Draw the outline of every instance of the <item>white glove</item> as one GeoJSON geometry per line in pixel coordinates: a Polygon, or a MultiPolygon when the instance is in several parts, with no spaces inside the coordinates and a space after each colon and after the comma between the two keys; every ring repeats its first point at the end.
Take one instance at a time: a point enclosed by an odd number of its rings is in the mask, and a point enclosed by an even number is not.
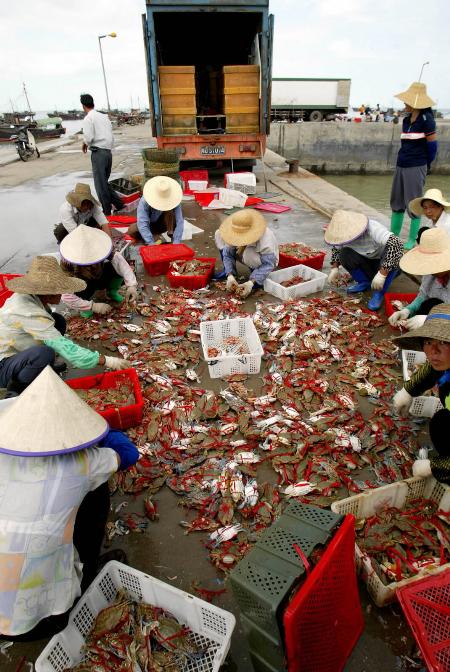
{"type": "Polygon", "coordinates": [[[418,459],[413,463],[412,468],[413,476],[416,476],[424,478],[429,476],[432,474],[430,460],[428,459],[418,459]]]}
{"type": "Polygon", "coordinates": [[[413,402],[413,397],[403,388],[394,395],[393,401],[393,405],[395,410],[398,414],[402,416],[406,416],[413,402]]]}
{"type": "Polygon", "coordinates": [[[408,319],[406,323],[406,326],[409,331],[414,330],[419,328],[425,323],[427,316],[428,315],[417,315],[408,319]]]}
{"type": "Polygon", "coordinates": [[[232,292],[236,291],[236,290],[239,286],[237,282],[235,277],[231,274],[227,277],[226,287],[227,291],[232,292]]]}
{"type": "Polygon", "coordinates": [[[138,299],[138,296],[137,285],[133,285],[126,287],[126,291],[125,296],[126,301],[130,303],[136,303],[138,299]]]}
{"type": "Polygon", "coordinates": [[[383,289],[386,280],[386,276],[384,275],[383,275],[379,270],[373,279],[371,284],[371,288],[376,291],[379,290],[383,289]]]}
{"type": "Polygon", "coordinates": [[[333,285],[338,284],[339,275],[339,268],[332,268],[328,276],[328,283],[333,285]]]}
{"type": "Polygon", "coordinates": [[[111,312],[112,308],[109,304],[105,303],[97,303],[93,302],[92,305],[92,311],[97,314],[100,315],[105,315],[111,312]]]}
{"type": "Polygon", "coordinates": [[[105,368],[108,368],[112,370],[121,370],[130,368],[130,364],[127,360],[117,357],[109,356],[105,356],[105,368]]]}
{"type": "Polygon", "coordinates": [[[409,319],[408,318],[410,313],[408,309],[404,308],[393,313],[388,319],[389,323],[391,326],[395,326],[398,322],[409,319]]]}
{"type": "Polygon", "coordinates": [[[245,298],[249,296],[254,286],[254,285],[253,281],[249,280],[249,281],[239,285],[237,291],[241,298],[245,298]]]}

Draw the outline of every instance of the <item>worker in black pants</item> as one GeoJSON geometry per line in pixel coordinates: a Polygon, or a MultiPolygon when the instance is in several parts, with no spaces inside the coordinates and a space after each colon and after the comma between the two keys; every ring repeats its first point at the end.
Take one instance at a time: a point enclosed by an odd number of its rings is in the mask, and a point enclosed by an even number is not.
{"type": "Polygon", "coordinates": [[[118,194],[108,185],[112,167],[112,150],[114,142],[111,123],[107,113],[99,112],[94,109],[94,100],[90,94],[81,94],[80,101],[86,116],[83,122],[83,142],[82,149],[85,154],[89,148],[91,152],[91,161],[95,188],[105,216],[111,215],[112,206],[119,212],[123,207],[123,203],[118,194]]]}

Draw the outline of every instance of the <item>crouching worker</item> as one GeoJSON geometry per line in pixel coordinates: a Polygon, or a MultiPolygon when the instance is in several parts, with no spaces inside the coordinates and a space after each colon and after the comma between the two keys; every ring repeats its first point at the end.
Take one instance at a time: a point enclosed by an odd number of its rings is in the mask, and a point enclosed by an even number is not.
{"type": "Polygon", "coordinates": [[[332,269],[327,280],[332,284],[336,284],[339,277],[339,266],[341,265],[350,273],[356,284],[350,286],[346,291],[350,294],[364,292],[372,287],[373,293],[368,303],[368,308],[375,311],[381,307],[385,293],[398,273],[398,265],[403,253],[403,245],[400,239],[393,234],[377,221],[369,218],[365,215],[351,211],[337,210],[334,214],[325,232],[324,237],[326,243],[332,246],[331,263],[332,269]]]}
{"type": "Polygon", "coordinates": [[[426,191],[423,196],[412,200],[409,204],[409,210],[420,219],[423,213],[429,220],[430,224],[419,229],[417,237],[417,243],[419,243],[422,233],[428,229],[435,227],[444,229],[450,235],[450,203],[444,199],[442,192],[438,189],[433,188],[426,191]]]}
{"type": "MultiPolygon", "coordinates": [[[[184,219],[181,208],[182,194],[182,189],[176,180],[163,176],[157,176],[146,181],[143,191],[143,195],[139,202],[137,210],[137,230],[146,245],[159,244],[163,242],[161,236],[163,232],[167,234],[172,243],[179,244],[183,240],[184,226],[184,219]]],[[[129,235],[137,234],[132,225],[128,230],[129,235]]]]}
{"type": "Polygon", "coordinates": [[[411,331],[423,325],[431,308],[442,303],[450,304],[450,237],[443,228],[424,229],[419,245],[406,253],[400,261],[400,268],[407,273],[424,276],[421,283],[417,297],[406,307],[393,313],[389,318],[390,325],[394,326],[400,321],[406,320],[406,328],[411,331]]]}
{"type": "Polygon", "coordinates": [[[103,302],[96,302],[92,300],[97,290],[106,290],[106,296],[117,303],[123,302],[123,297],[118,291],[124,282],[126,289],[126,300],[132,303],[136,302],[138,297],[136,276],[126,260],[119,252],[114,252],[111,238],[103,232],[84,225],[80,225],[62,241],[60,247],[61,265],[65,272],[74,278],[84,280],[86,287],[72,294],[64,293],[62,297],[63,302],[71,309],[79,310],[82,317],[90,317],[95,313],[101,315],[107,315],[112,309],[110,304],[103,302]]]}
{"type": "Polygon", "coordinates": [[[48,366],[20,397],[0,412],[0,533],[2,542],[0,548],[0,637],[27,641],[49,637],[66,626],[69,611],[77,597],[85,590],[95,577],[101,564],[112,559],[127,560],[123,551],[111,552],[102,557],[100,553],[110,505],[107,480],[119,469],[124,469],[136,463],[139,457],[137,449],[122,432],[109,430],[107,422],[84,402],[48,366]]]}
{"type": "Polygon", "coordinates": [[[450,484],[450,323],[450,304],[441,304],[431,309],[422,327],[395,339],[401,347],[414,350],[423,350],[427,358],[427,362],[405,383],[403,388],[394,395],[393,403],[395,410],[402,415],[406,415],[411,407],[414,397],[422,395],[426,391],[437,385],[443,408],[435,413],[429,423],[430,438],[436,453],[428,459],[418,459],[413,466],[413,475],[424,477],[433,474],[438,481],[450,484]]]}
{"type": "Polygon", "coordinates": [[[111,237],[111,232],[108,221],[99,203],[93,196],[88,184],[78,183],[73,191],[68,193],[65,201],[60,208],[59,214],[60,218],[60,223],[55,226],[54,234],[59,245],[66,235],[77,228],[81,224],[101,229],[111,237]]]}
{"type": "Polygon", "coordinates": [[[85,281],[67,276],[62,270],[54,257],[44,256],[33,259],[29,270],[24,276],[11,279],[7,283],[8,287],[15,292],[0,309],[0,387],[7,387],[6,397],[17,396],[37,377],[46,366],[54,364],[56,353],[74,367],[86,369],[103,366],[113,369],[129,368],[128,361],[115,357],[109,357],[78,345],[65,336],[66,324],[65,319],[60,315],[51,311],[50,306],[60,303],[61,295],[68,292],[82,291],[86,285],[85,281]]]}
{"type": "Polygon", "coordinates": [[[278,266],[279,256],[279,248],[274,233],[269,229],[263,216],[254,209],[245,209],[231,215],[224,220],[215,234],[215,241],[222,258],[224,269],[224,274],[227,278],[226,286],[228,291],[237,293],[244,299],[255,289],[262,288],[266,277],[278,266]],[[249,268],[251,272],[248,281],[239,285],[236,278],[236,264],[237,260],[249,268]]]}

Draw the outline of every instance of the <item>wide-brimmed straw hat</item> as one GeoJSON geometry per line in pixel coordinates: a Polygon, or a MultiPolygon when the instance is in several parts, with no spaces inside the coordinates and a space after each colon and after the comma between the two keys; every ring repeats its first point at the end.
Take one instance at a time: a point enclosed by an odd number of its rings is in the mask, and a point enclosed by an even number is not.
{"type": "Polygon", "coordinates": [[[406,91],[395,94],[395,97],[399,99],[406,104],[415,109],[425,109],[436,104],[427,94],[426,84],[419,82],[413,82],[406,91]]]}
{"type": "Polygon", "coordinates": [[[6,282],[8,288],[19,294],[42,295],[57,295],[82,291],[86,288],[86,284],[84,280],[71,277],[63,271],[55,258],[51,256],[38,256],[33,259],[27,273],[23,276],[11,279],[6,282]]]}
{"type": "Polygon", "coordinates": [[[422,350],[422,339],[426,338],[439,340],[441,341],[450,342],[450,304],[440,304],[433,307],[427,317],[425,322],[421,327],[401,336],[393,338],[398,344],[402,348],[413,350],[422,350]]]}
{"type": "Polygon", "coordinates": [[[414,199],[410,201],[408,207],[410,211],[411,211],[419,217],[424,214],[422,204],[424,200],[431,200],[443,206],[445,211],[450,211],[450,202],[446,201],[443,196],[441,190],[434,188],[427,190],[422,196],[414,199]]]}
{"type": "Polygon", "coordinates": [[[254,243],[259,240],[267,228],[267,224],[263,216],[255,210],[247,208],[247,209],[239,211],[227,217],[221,224],[219,228],[220,235],[227,245],[239,247],[254,243]]]}
{"type": "Polygon", "coordinates": [[[152,207],[161,211],[168,211],[173,209],[181,203],[183,194],[180,184],[175,180],[169,177],[163,176],[157,176],[148,180],[145,185],[143,191],[143,196],[146,202],[152,207]]]}
{"type": "Polygon", "coordinates": [[[110,236],[101,230],[81,224],[64,238],[60,245],[60,253],[62,258],[69,263],[81,266],[86,266],[101,262],[107,258],[111,253],[113,244],[110,236]]]}
{"type": "Polygon", "coordinates": [[[365,231],[368,225],[368,217],[360,213],[344,210],[336,210],[333,215],[324,233],[324,239],[327,244],[337,246],[341,246],[359,238],[365,231]]]}
{"type": "Polygon", "coordinates": [[[95,444],[105,436],[110,429],[106,420],[87,405],[69,386],[64,383],[51,367],[47,366],[17,399],[14,403],[7,406],[4,411],[0,411],[0,452],[24,456],[48,456],[74,452],[95,444]]]}
{"type": "Polygon", "coordinates": [[[442,228],[435,227],[423,231],[419,244],[411,250],[404,254],[399,263],[401,269],[407,273],[418,275],[428,275],[450,271],[450,235],[442,228]]]}
{"type": "Polygon", "coordinates": [[[89,185],[84,183],[77,183],[74,190],[73,190],[66,195],[66,200],[72,205],[79,209],[83,201],[87,200],[93,203],[93,204],[100,205],[98,201],[93,196],[89,185]]]}

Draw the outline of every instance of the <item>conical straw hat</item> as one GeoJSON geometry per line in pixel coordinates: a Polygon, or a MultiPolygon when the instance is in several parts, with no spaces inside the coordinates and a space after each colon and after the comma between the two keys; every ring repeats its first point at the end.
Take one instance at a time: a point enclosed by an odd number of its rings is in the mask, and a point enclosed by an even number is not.
{"type": "Polygon", "coordinates": [[[247,208],[229,216],[223,221],[219,228],[220,235],[228,245],[240,247],[241,246],[249,245],[259,240],[267,228],[267,224],[264,218],[260,213],[253,209],[247,208]]]}
{"type": "Polygon", "coordinates": [[[15,403],[0,412],[0,452],[24,456],[43,456],[63,454],[80,450],[96,443],[104,437],[110,429],[105,419],[93,410],[67,385],[59,377],[48,365],[17,399],[15,403]]]}
{"type": "Polygon", "coordinates": [[[423,338],[434,339],[441,341],[450,342],[450,304],[439,304],[431,309],[424,323],[421,327],[401,336],[393,338],[401,348],[420,351],[423,345],[423,338]]]}
{"type": "Polygon", "coordinates": [[[450,207],[450,203],[445,200],[440,189],[432,188],[426,191],[422,196],[414,199],[410,201],[408,206],[411,211],[419,217],[424,214],[422,203],[425,200],[431,200],[443,206],[445,211],[449,211],[450,207]]]}
{"type": "Polygon", "coordinates": [[[63,271],[55,258],[51,256],[38,256],[33,259],[27,273],[23,276],[11,279],[6,282],[8,288],[19,294],[42,295],[57,295],[82,291],[87,287],[85,281],[77,278],[72,278],[63,271]]]}
{"type": "Polygon", "coordinates": [[[436,104],[427,94],[426,84],[419,82],[413,82],[407,90],[394,95],[406,104],[415,109],[425,109],[436,104]]]}
{"type": "Polygon", "coordinates": [[[106,259],[110,254],[112,250],[112,240],[106,233],[101,230],[81,224],[64,238],[60,245],[60,253],[62,258],[69,263],[80,266],[86,266],[100,262],[106,259]]]}
{"type": "Polygon", "coordinates": [[[425,230],[420,239],[420,244],[405,254],[400,260],[400,268],[407,273],[419,275],[428,275],[450,271],[450,236],[444,229],[436,227],[425,230]]]}
{"type": "Polygon", "coordinates": [[[173,209],[181,203],[183,193],[180,184],[175,180],[169,177],[163,176],[157,176],[148,180],[145,185],[143,191],[143,196],[146,202],[152,207],[161,211],[168,211],[173,209]]]}
{"type": "Polygon", "coordinates": [[[342,210],[336,210],[331,219],[325,232],[324,237],[325,242],[331,245],[340,246],[347,244],[360,237],[365,231],[368,225],[368,220],[367,216],[357,212],[342,210]]]}

